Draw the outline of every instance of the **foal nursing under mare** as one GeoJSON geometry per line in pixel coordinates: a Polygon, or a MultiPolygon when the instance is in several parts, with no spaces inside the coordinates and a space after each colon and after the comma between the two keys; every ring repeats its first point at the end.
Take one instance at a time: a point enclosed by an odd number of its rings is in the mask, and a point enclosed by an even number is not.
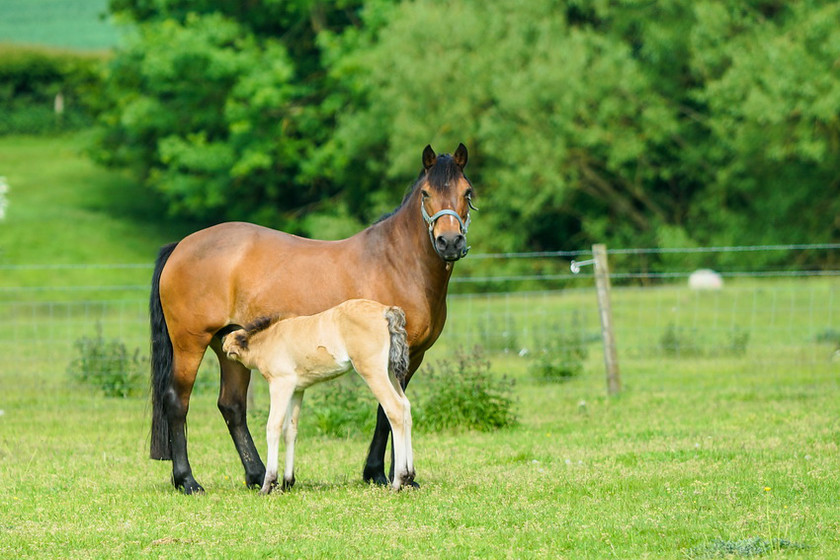
{"type": "Polygon", "coordinates": [[[415,475],[411,442],[411,410],[401,385],[408,370],[409,358],[405,327],[405,315],[400,308],[386,306],[369,300],[353,299],[315,315],[277,321],[270,318],[261,318],[243,329],[233,331],[222,338],[222,349],[226,355],[248,367],[259,370],[269,383],[271,401],[267,429],[267,469],[261,493],[269,494],[277,481],[280,434],[282,429],[286,447],[286,455],[282,489],[292,488],[294,481],[294,450],[300,409],[305,389],[317,383],[337,377],[354,368],[368,385],[386,414],[391,427],[395,469],[392,486],[396,490],[412,482],[415,475]]]}
{"type": "MultiPolygon", "coordinates": [[[[446,293],[454,262],[467,254],[466,234],[470,219],[472,185],[463,173],[469,155],[462,143],[453,154],[436,155],[429,145],[422,153],[423,170],[400,206],[392,214],[346,240],[332,241],[311,240],[247,223],[228,223],[206,228],[160,250],[153,277],[150,304],[152,348],[152,427],[150,457],[173,461],[172,483],[187,494],[204,491],[193,475],[187,454],[186,420],[191,392],[207,346],[220,358],[221,382],[218,404],[243,465],[248,486],[262,486],[266,469],[259,457],[246,422],[246,399],[251,370],[223,354],[221,336],[266,315],[281,319],[319,313],[350,299],[364,298],[404,309],[410,354],[405,386],[443,329],[446,316],[446,293]]],[[[387,486],[384,459],[390,428],[381,405],[362,477],[367,481],[387,486]]]]}

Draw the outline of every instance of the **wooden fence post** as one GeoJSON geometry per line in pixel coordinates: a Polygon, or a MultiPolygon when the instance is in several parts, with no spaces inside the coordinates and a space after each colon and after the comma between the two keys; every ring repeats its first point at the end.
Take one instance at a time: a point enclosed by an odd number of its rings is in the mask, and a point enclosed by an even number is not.
{"type": "Polygon", "coordinates": [[[602,244],[594,244],[592,248],[595,263],[594,270],[599,310],[602,331],[602,335],[606,373],[608,395],[617,395],[621,389],[620,374],[616,351],[610,296],[611,289],[606,247],[602,244]]]}

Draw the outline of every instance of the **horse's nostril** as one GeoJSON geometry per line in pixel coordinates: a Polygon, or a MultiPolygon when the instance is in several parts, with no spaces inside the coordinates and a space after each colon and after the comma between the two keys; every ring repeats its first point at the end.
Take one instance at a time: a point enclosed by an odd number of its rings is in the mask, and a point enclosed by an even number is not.
{"type": "Polygon", "coordinates": [[[436,237],[435,242],[436,247],[439,251],[443,251],[447,249],[448,243],[444,236],[440,235],[436,237]]]}
{"type": "Polygon", "coordinates": [[[464,235],[460,234],[456,237],[455,242],[455,248],[460,251],[465,247],[466,243],[466,239],[464,235]]]}

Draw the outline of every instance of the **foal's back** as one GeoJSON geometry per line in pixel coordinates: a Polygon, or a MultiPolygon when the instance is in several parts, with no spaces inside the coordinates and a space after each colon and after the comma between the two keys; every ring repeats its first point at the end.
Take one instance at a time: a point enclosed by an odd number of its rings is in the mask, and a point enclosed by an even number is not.
{"type": "MultiPolygon", "coordinates": [[[[371,300],[353,299],[315,315],[296,317],[274,322],[267,327],[254,332],[239,344],[237,359],[249,367],[258,369],[268,379],[280,376],[296,376],[296,384],[300,389],[336,377],[354,368],[360,371],[370,368],[387,368],[390,337],[386,313],[389,307],[371,300]]],[[[226,344],[225,351],[232,356],[232,345],[226,344]]],[[[242,341],[242,335],[233,332],[234,339],[242,341]]]]}

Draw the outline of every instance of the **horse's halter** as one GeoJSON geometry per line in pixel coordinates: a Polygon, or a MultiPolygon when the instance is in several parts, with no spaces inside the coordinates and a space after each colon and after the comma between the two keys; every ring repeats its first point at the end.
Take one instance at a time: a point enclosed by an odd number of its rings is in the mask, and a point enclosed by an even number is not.
{"type": "MultiPolygon", "coordinates": [[[[446,215],[450,215],[456,218],[460,227],[460,233],[466,237],[471,220],[470,212],[468,210],[465,222],[458,213],[451,209],[443,209],[430,216],[427,211],[425,205],[425,200],[421,198],[421,210],[424,221],[428,226],[428,230],[430,241],[433,247],[435,246],[434,234],[433,231],[437,220],[446,215]]],[[[471,247],[466,244],[459,258],[464,258],[467,254],[471,247]]],[[[467,196],[468,206],[473,210],[478,210],[473,204],[471,199],[467,196]]]]}

